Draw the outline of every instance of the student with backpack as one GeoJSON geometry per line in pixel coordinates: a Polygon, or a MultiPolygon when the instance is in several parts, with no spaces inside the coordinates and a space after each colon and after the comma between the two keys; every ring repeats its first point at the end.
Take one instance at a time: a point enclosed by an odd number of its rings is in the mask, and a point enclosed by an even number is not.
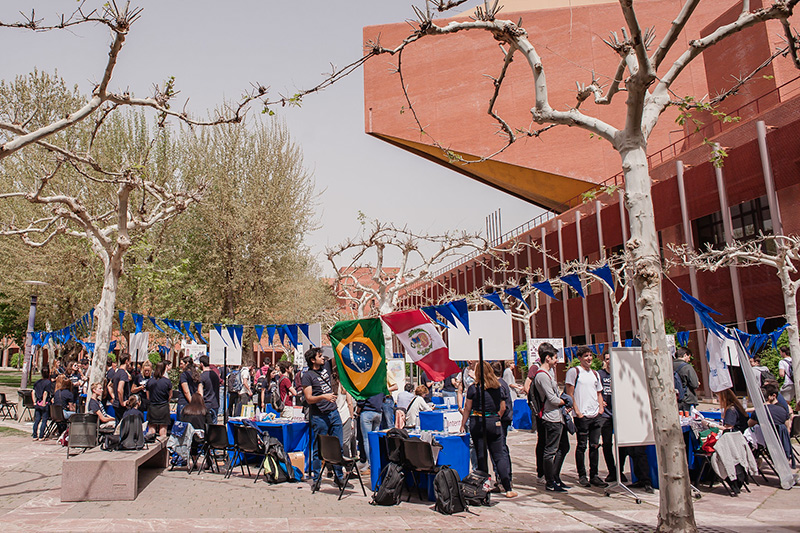
{"type": "Polygon", "coordinates": [[[577,437],[577,443],[575,451],[575,460],[579,478],[579,485],[586,487],[590,486],[606,487],[607,483],[600,478],[598,473],[600,440],[603,424],[603,416],[604,403],[602,394],[603,386],[598,372],[590,368],[593,357],[592,351],[586,346],[578,347],[577,355],[580,365],[568,369],[565,380],[565,391],[573,400],[574,415],[577,437]],[[588,446],[589,450],[589,473],[588,478],[585,463],[585,454],[588,446]]]}
{"type": "Polygon", "coordinates": [[[569,487],[561,481],[560,473],[565,457],[569,450],[569,440],[561,409],[565,402],[559,393],[557,382],[553,374],[559,352],[549,343],[542,343],[539,347],[539,353],[541,360],[541,365],[535,375],[531,386],[534,390],[533,399],[534,414],[542,418],[545,440],[545,445],[543,457],[547,491],[556,492],[565,492],[569,487]]]}
{"type": "Polygon", "coordinates": [[[240,400],[240,395],[243,385],[241,374],[238,367],[233,367],[229,368],[226,378],[226,386],[228,397],[228,403],[227,408],[229,417],[232,417],[239,410],[241,405],[240,400]]]}
{"type": "Polygon", "coordinates": [[[788,346],[781,346],[780,351],[783,357],[779,363],[779,377],[784,380],[780,388],[780,395],[788,402],[792,400],[795,396],[795,390],[793,374],[793,368],[791,351],[788,346]]]}
{"type": "Polygon", "coordinates": [[[691,408],[697,406],[699,401],[696,392],[699,387],[699,380],[696,371],[691,363],[692,353],[688,348],[682,347],[677,347],[673,364],[673,370],[680,382],[680,388],[676,380],[676,390],[678,394],[679,410],[686,411],[691,411],[691,408]],[[683,395],[681,390],[683,388],[683,395]]]}
{"type": "Polygon", "coordinates": [[[280,412],[283,418],[291,418],[294,413],[294,399],[297,393],[292,381],[291,370],[291,364],[286,360],[278,362],[279,375],[276,380],[276,384],[275,388],[277,393],[277,399],[273,392],[273,406],[277,408],[280,404],[281,408],[280,412]]]}

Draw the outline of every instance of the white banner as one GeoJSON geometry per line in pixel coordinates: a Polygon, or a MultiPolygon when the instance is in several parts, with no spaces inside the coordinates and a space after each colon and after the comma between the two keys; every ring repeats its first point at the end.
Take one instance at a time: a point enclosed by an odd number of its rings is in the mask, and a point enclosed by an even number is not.
{"type": "Polygon", "coordinates": [[[216,328],[212,327],[209,332],[209,351],[210,363],[220,366],[224,365],[225,357],[225,350],[227,347],[227,366],[237,365],[241,365],[242,359],[242,347],[229,333],[225,327],[222,328],[222,336],[217,332],[216,328]]]}
{"type": "Polygon", "coordinates": [[[149,332],[144,331],[139,333],[131,333],[129,339],[129,353],[131,356],[131,360],[135,362],[142,362],[148,359],[149,341],[149,332]]]}
{"type": "MultiPolygon", "coordinates": [[[[726,360],[730,360],[729,350],[724,339],[709,331],[707,336],[706,345],[706,356],[709,368],[709,387],[714,393],[733,387],[732,381],[726,360]]],[[[735,343],[733,346],[735,351],[735,343]]],[[[734,358],[736,353],[734,350],[734,358]]]]}
{"type": "Polygon", "coordinates": [[[486,310],[469,313],[470,334],[464,328],[452,326],[447,330],[449,354],[451,360],[458,361],[479,360],[478,339],[483,339],[483,352],[484,360],[490,361],[501,360],[513,360],[515,355],[513,342],[512,315],[499,310],[486,310]]]}

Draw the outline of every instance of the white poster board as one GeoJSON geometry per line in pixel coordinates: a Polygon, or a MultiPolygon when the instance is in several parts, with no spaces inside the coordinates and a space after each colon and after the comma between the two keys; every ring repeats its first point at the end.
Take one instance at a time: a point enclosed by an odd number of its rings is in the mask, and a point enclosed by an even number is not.
{"type": "Polygon", "coordinates": [[[149,332],[143,331],[143,332],[130,334],[129,341],[129,353],[131,356],[131,360],[135,362],[143,362],[148,360],[149,340],[149,332]]]}
{"type": "Polygon", "coordinates": [[[298,327],[298,344],[301,344],[305,347],[311,347],[313,346],[318,347],[322,346],[322,332],[321,323],[309,324],[309,334],[308,338],[298,327]]]}
{"type": "Polygon", "coordinates": [[[190,356],[196,364],[199,357],[207,354],[208,350],[207,345],[203,344],[191,343],[188,342],[184,343],[182,348],[186,356],[190,356]]]}
{"type": "Polygon", "coordinates": [[[612,403],[615,437],[619,446],[644,445],[655,444],[650,402],[647,388],[642,351],[641,347],[631,348],[618,347],[610,349],[610,370],[612,381],[612,403]]]}
{"type": "Polygon", "coordinates": [[[505,313],[500,310],[486,310],[469,313],[470,334],[464,328],[449,327],[448,332],[448,344],[450,360],[458,361],[479,360],[478,339],[483,339],[483,351],[484,359],[488,361],[503,360],[514,360],[514,354],[512,318],[510,313],[505,313]]]}
{"type": "Polygon", "coordinates": [[[392,393],[394,398],[396,399],[398,393],[404,389],[406,381],[406,367],[405,358],[393,358],[387,360],[387,372],[391,373],[395,379],[398,387],[398,389],[392,393]]]}
{"type": "MultiPolygon", "coordinates": [[[[304,354],[306,350],[303,343],[301,343],[294,349],[293,358],[293,362],[294,366],[302,368],[306,366],[304,354]]],[[[301,336],[305,336],[301,334],[301,336]]]]}
{"type": "Polygon", "coordinates": [[[539,360],[538,349],[540,345],[546,342],[551,344],[558,352],[558,362],[563,363],[565,362],[564,346],[564,339],[560,338],[537,338],[535,339],[531,339],[530,344],[528,347],[528,360],[530,365],[532,360],[533,361],[539,360]]]}
{"type": "Polygon", "coordinates": [[[209,332],[209,353],[210,363],[221,367],[224,363],[224,349],[227,348],[227,366],[241,365],[242,361],[242,347],[229,333],[225,327],[222,328],[222,334],[221,336],[213,326],[209,332]]]}
{"type": "Polygon", "coordinates": [[[667,335],[666,338],[668,351],[670,355],[671,358],[674,358],[676,353],[676,339],[675,335],[667,335]]]}

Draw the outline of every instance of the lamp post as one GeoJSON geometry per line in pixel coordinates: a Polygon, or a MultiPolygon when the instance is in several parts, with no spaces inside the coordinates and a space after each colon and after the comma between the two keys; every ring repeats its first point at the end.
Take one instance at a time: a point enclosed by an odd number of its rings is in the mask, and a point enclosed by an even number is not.
{"type": "Polygon", "coordinates": [[[24,353],[23,373],[21,383],[21,389],[27,388],[29,379],[32,369],[33,350],[32,339],[32,334],[34,330],[34,326],[38,296],[38,287],[49,285],[48,283],[39,281],[29,281],[21,282],[31,286],[31,296],[27,332],[24,353]]]}

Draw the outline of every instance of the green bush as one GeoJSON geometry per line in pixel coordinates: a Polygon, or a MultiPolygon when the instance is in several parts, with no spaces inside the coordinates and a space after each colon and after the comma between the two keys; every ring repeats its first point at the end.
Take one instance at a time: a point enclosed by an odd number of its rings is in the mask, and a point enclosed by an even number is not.
{"type": "Polygon", "coordinates": [[[11,360],[10,365],[15,368],[21,368],[21,367],[23,363],[23,354],[20,352],[16,352],[18,353],[13,354],[11,360]]]}
{"type": "MultiPolygon", "coordinates": [[[[172,368],[169,372],[169,376],[168,376],[172,383],[174,389],[179,391],[180,381],[180,370],[176,368],[172,368]]],[[[172,397],[177,398],[177,396],[174,392],[172,397]]]]}
{"type": "Polygon", "coordinates": [[[155,365],[160,362],[162,361],[161,355],[157,352],[152,352],[148,354],[148,358],[151,363],[151,364],[155,365]]]}

